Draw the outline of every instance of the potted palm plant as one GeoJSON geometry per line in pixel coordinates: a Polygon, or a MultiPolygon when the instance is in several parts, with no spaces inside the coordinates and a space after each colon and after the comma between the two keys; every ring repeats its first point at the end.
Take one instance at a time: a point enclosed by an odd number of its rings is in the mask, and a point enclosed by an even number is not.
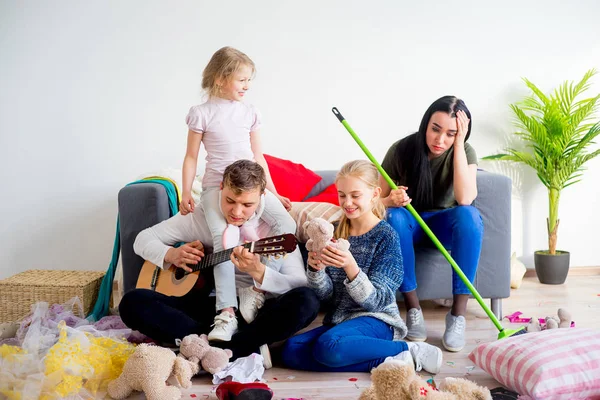
{"type": "Polygon", "coordinates": [[[524,83],[531,89],[532,93],[520,102],[510,106],[516,118],[516,125],[518,129],[515,134],[526,147],[525,151],[509,148],[505,149],[505,153],[483,157],[488,160],[503,160],[526,164],[535,170],[541,182],[548,189],[549,213],[547,220],[548,242],[548,250],[536,251],[534,256],[536,273],[541,283],[552,284],[564,284],[569,268],[570,252],[557,250],[557,233],[560,221],[558,214],[560,195],[563,189],[581,180],[584,163],[600,154],[600,150],[590,151],[590,146],[600,133],[600,123],[592,121],[600,99],[600,95],[579,99],[583,93],[589,89],[589,81],[597,72],[593,69],[588,71],[578,84],[567,80],[549,95],[544,94],[538,87],[525,78],[524,83]]]}

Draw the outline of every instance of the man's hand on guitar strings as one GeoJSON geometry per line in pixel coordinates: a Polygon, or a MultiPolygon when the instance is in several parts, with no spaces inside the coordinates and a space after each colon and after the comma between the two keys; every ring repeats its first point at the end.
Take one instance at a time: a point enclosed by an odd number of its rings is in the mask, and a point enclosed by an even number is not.
{"type": "Polygon", "coordinates": [[[204,256],[204,245],[198,240],[190,243],[187,243],[177,248],[170,248],[165,255],[165,261],[178,267],[181,268],[187,272],[192,272],[191,268],[188,267],[187,264],[197,264],[204,256]]]}
{"type": "Polygon", "coordinates": [[[242,272],[248,273],[250,275],[257,281],[262,281],[262,277],[264,273],[265,266],[261,262],[259,254],[252,253],[246,248],[242,246],[237,246],[233,251],[230,258],[233,264],[242,272]]]}

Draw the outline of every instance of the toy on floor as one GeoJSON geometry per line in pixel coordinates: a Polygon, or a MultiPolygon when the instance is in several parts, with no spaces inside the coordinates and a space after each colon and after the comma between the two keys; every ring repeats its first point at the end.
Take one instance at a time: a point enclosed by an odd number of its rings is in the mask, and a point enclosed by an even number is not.
{"type": "Polygon", "coordinates": [[[559,308],[557,312],[558,317],[552,316],[548,316],[543,320],[541,320],[533,317],[527,326],[527,332],[535,332],[540,331],[546,329],[550,329],[565,328],[574,327],[574,322],[572,321],[572,317],[571,313],[567,310],[563,308],[559,308]],[[545,322],[545,326],[541,325],[545,322]]]}
{"type": "Polygon", "coordinates": [[[522,262],[517,259],[515,251],[513,252],[510,263],[511,273],[511,280],[510,287],[514,289],[518,289],[522,284],[523,278],[526,272],[526,267],[522,262]]]}
{"type": "Polygon", "coordinates": [[[0,323],[0,339],[3,339],[14,338],[19,327],[19,323],[8,322],[4,322],[6,323],[0,323]]]}
{"type": "Polygon", "coordinates": [[[331,223],[322,218],[315,218],[304,223],[303,228],[308,236],[309,238],[306,244],[306,250],[313,252],[319,252],[329,245],[341,250],[349,250],[350,244],[346,239],[338,239],[334,242],[332,241],[334,232],[334,228],[331,223]]]}
{"type": "Polygon", "coordinates": [[[146,344],[140,344],[124,365],[123,371],[119,377],[108,384],[108,394],[113,398],[119,400],[127,398],[134,391],[144,391],[147,400],[177,400],[181,398],[181,392],[178,387],[167,385],[167,380],[173,376],[182,388],[191,388],[191,379],[199,370],[198,364],[187,360],[183,357],[175,355],[172,350],[158,346],[146,344]]]}
{"type": "Polygon", "coordinates": [[[216,390],[216,395],[219,400],[271,400],[273,395],[272,390],[264,383],[259,382],[247,383],[242,383],[231,381],[225,382],[219,385],[216,390]]]}
{"type": "Polygon", "coordinates": [[[372,385],[363,391],[359,400],[392,400],[405,399],[409,400],[416,399],[447,400],[492,400],[491,394],[488,389],[479,386],[471,381],[459,378],[446,378],[438,390],[430,385],[416,373],[413,364],[405,361],[392,359],[383,363],[371,371],[372,385]]]}
{"type": "Polygon", "coordinates": [[[182,341],[177,340],[176,344],[180,346],[180,354],[192,362],[201,363],[202,369],[214,375],[216,373],[222,370],[229,363],[229,359],[233,356],[231,350],[211,347],[205,334],[199,336],[196,334],[187,335],[182,341]]]}

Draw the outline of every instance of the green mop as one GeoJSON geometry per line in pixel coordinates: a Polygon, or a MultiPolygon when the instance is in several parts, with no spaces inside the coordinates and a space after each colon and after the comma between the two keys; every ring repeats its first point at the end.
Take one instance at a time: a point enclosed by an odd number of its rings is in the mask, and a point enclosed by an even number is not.
{"type": "MultiPolygon", "coordinates": [[[[421,227],[442,254],[451,265],[457,274],[464,283],[499,331],[498,339],[501,339],[526,333],[525,327],[521,327],[517,329],[505,329],[498,319],[485,303],[480,295],[448,252],[412,206],[411,204],[407,204],[405,207],[417,221],[421,227]]],[[[377,161],[335,106],[332,111],[354,139],[369,159],[377,168],[393,191],[398,188],[386,172],[377,161]]]]}

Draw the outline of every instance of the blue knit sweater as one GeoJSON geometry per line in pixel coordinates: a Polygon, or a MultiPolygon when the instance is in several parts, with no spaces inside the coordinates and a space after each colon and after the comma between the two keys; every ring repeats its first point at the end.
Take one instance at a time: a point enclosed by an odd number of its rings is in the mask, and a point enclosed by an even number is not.
{"type": "Polygon", "coordinates": [[[325,301],[329,304],[328,311],[324,319],[324,325],[337,324],[355,318],[363,316],[371,316],[386,322],[394,328],[394,340],[400,340],[406,336],[407,328],[400,315],[396,299],[396,293],[403,280],[403,267],[398,234],[387,222],[382,221],[368,232],[361,236],[349,236],[350,250],[361,271],[351,283],[343,269],[329,266],[322,270],[315,272],[307,270],[307,274],[309,285],[314,290],[321,301],[325,301]]]}

